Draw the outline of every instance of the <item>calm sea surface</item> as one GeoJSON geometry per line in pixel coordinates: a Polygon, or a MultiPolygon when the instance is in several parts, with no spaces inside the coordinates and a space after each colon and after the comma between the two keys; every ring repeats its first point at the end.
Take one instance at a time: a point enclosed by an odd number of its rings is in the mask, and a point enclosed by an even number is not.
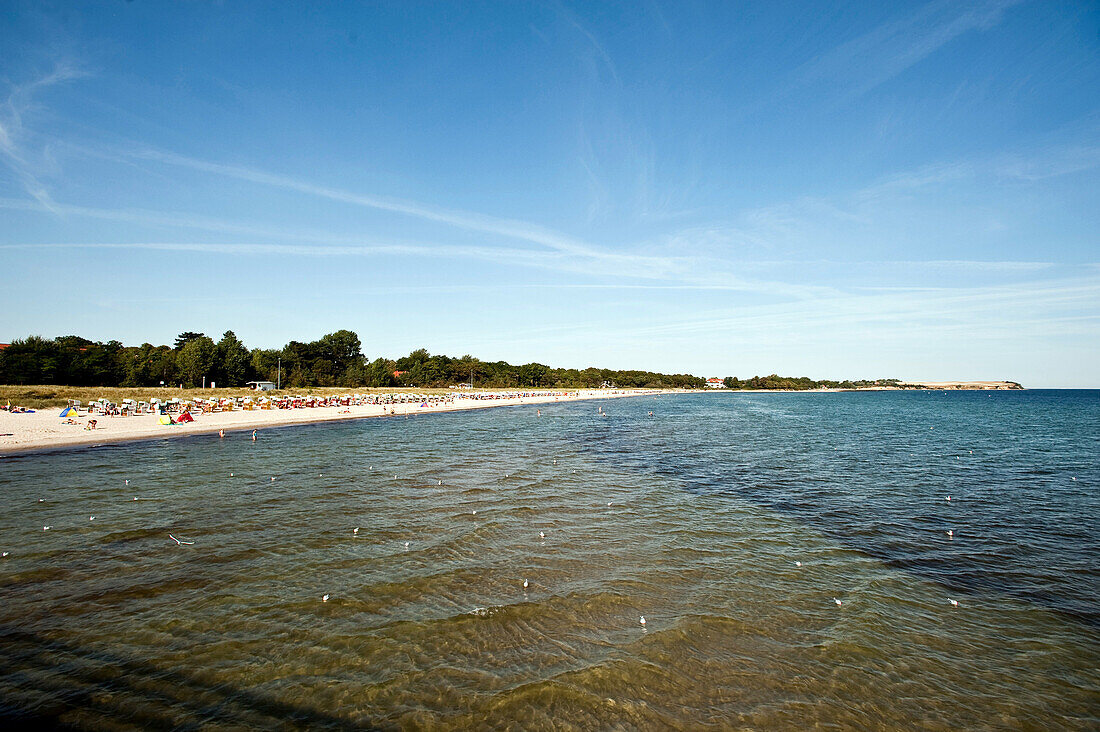
{"type": "Polygon", "coordinates": [[[0,458],[0,607],[0,720],[90,728],[247,727],[769,729],[1098,729],[1100,713],[1100,391],[711,394],[631,398],[527,407],[270,429],[255,444],[239,433],[0,458]]]}

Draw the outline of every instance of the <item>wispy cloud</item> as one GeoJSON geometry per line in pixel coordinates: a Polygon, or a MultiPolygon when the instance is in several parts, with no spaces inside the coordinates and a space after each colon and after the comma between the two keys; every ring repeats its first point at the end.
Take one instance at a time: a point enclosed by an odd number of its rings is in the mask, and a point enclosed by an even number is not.
{"type": "MultiPolygon", "coordinates": [[[[202,160],[145,147],[118,153],[124,157],[161,163],[277,188],[346,204],[408,216],[417,219],[533,245],[538,248],[525,250],[485,248],[487,255],[573,273],[682,282],[703,285],[722,285],[733,289],[791,297],[806,297],[820,294],[821,288],[781,282],[756,280],[740,276],[734,269],[713,269],[713,262],[704,257],[671,253],[660,255],[612,251],[530,222],[437,207],[417,202],[347,191],[257,169],[202,160]]],[[[129,216],[128,212],[119,212],[119,216],[129,216]]]]}
{"type": "Polygon", "coordinates": [[[796,87],[815,85],[826,82],[846,88],[845,96],[850,98],[863,95],[907,70],[965,33],[976,30],[988,30],[999,23],[1005,11],[1023,0],[988,0],[976,3],[960,3],[953,0],[941,0],[928,4],[904,18],[884,24],[821,55],[806,64],[796,72],[796,87]]]}
{"type": "Polygon", "coordinates": [[[52,72],[27,82],[11,85],[7,98],[0,105],[0,159],[17,177],[28,194],[43,205],[49,207],[52,203],[49,191],[41,180],[40,170],[45,167],[40,155],[36,156],[27,146],[26,140],[30,135],[25,123],[26,117],[34,108],[33,98],[35,93],[45,88],[84,76],[84,72],[71,64],[59,63],[52,72]]]}

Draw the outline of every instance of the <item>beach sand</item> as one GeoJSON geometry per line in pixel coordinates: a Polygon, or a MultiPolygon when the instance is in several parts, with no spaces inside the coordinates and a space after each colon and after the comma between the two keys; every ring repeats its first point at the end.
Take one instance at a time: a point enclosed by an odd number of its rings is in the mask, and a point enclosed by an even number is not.
{"type": "Polygon", "coordinates": [[[277,426],[389,416],[397,417],[495,407],[570,402],[588,399],[605,399],[663,393],[655,390],[580,390],[567,396],[557,395],[533,396],[486,400],[460,398],[449,404],[437,404],[424,407],[414,403],[404,404],[259,410],[238,410],[194,415],[195,422],[176,425],[161,425],[157,415],[113,416],[92,415],[97,422],[96,430],[84,429],[90,417],[82,416],[75,420],[78,424],[67,424],[59,415],[61,408],[40,409],[33,413],[10,413],[0,410],[0,453],[11,453],[172,437],[211,433],[225,430],[227,439],[234,432],[260,430],[277,426]]]}

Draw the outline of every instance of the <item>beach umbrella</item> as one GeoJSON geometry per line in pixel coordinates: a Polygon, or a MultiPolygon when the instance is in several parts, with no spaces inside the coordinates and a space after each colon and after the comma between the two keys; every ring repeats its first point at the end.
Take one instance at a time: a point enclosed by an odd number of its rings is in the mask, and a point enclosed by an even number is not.
{"type": "Polygon", "coordinates": [[[75,407],[69,406],[62,410],[59,416],[62,417],[78,417],[79,414],[75,407]]]}

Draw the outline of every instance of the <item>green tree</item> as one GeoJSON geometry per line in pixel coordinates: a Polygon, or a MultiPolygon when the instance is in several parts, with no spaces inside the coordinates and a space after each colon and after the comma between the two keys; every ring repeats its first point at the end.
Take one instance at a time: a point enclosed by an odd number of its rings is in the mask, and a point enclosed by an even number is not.
{"type": "Polygon", "coordinates": [[[6,349],[0,351],[0,373],[3,383],[20,385],[37,384],[55,384],[61,355],[56,342],[39,336],[30,336],[26,338],[13,340],[6,349]]]}
{"type": "Polygon", "coordinates": [[[190,340],[180,349],[178,358],[180,375],[186,385],[193,387],[202,385],[204,380],[209,381],[209,377],[214,367],[217,348],[213,340],[206,336],[190,340]]]}
{"type": "Polygon", "coordinates": [[[251,352],[250,364],[252,373],[260,380],[267,380],[278,383],[280,382],[279,367],[279,361],[282,351],[274,349],[256,349],[251,352]]]}
{"type": "Polygon", "coordinates": [[[544,385],[544,380],[549,371],[549,367],[538,363],[528,363],[519,367],[517,373],[517,378],[520,386],[527,386],[536,387],[544,385]]]}
{"type": "Polygon", "coordinates": [[[397,385],[393,374],[397,369],[396,363],[392,360],[382,358],[378,358],[367,367],[367,381],[365,385],[375,387],[391,387],[397,385]]]}
{"type": "Polygon", "coordinates": [[[174,350],[180,351],[188,342],[205,337],[205,333],[192,332],[191,331],[180,333],[177,337],[174,344],[174,350]]]}
{"type": "Polygon", "coordinates": [[[218,382],[228,387],[237,387],[243,385],[248,376],[251,363],[251,355],[249,351],[234,334],[231,330],[224,333],[216,348],[216,367],[218,382]]]}
{"type": "Polygon", "coordinates": [[[361,366],[364,361],[361,351],[361,343],[356,333],[349,330],[339,330],[322,337],[316,344],[317,356],[327,362],[331,367],[330,371],[337,380],[343,378],[348,369],[357,365],[361,366]]]}
{"type": "Polygon", "coordinates": [[[400,358],[396,361],[396,370],[403,371],[410,371],[415,367],[428,361],[431,357],[427,349],[422,348],[413,351],[407,356],[400,358]]]}

